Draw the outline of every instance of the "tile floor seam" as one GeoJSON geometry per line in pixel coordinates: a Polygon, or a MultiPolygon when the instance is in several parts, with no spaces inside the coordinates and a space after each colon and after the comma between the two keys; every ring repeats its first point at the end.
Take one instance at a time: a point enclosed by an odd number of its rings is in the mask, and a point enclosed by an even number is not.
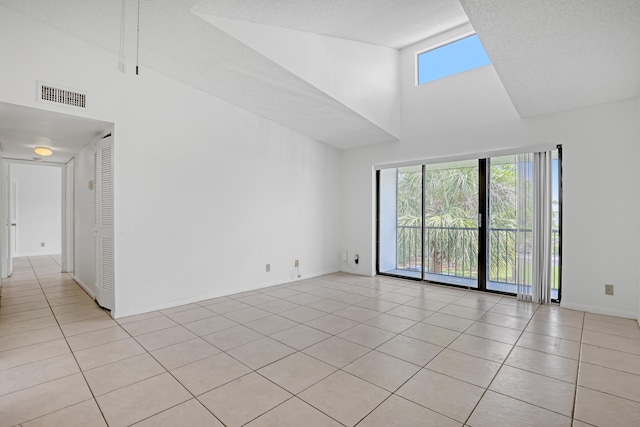
{"type": "MultiPolygon", "coordinates": [[[[30,364],[37,363],[52,359],[61,356],[60,354],[56,355],[47,357],[30,362],[25,363],[23,364],[12,366],[8,368],[0,369],[0,372],[19,367],[22,367],[30,364]]],[[[2,352],[5,352],[3,350],[0,354],[0,356],[2,352]]],[[[71,354],[71,350],[70,352],[67,354],[71,354]]],[[[5,350],[8,351],[12,351],[10,350],[5,350]]],[[[49,342],[51,341],[46,341],[49,342]]],[[[33,344],[36,345],[38,344],[33,344]]],[[[23,348],[25,347],[20,347],[23,348]]]]}
{"type": "MultiPolygon", "coordinates": [[[[124,331],[126,333],[137,343],[143,348],[144,352],[156,361],[165,371],[169,375],[183,388],[184,388],[189,395],[200,403],[215,419],[219,421],[224,425],[225,425],[214,413],[210,411],[208,407],[202,402],[198,399],[198,397],[177,378],[175,376],[172,372],[168,369],[150,352],[135,339],[135,337],[130,334],[130,332],[120,326],[124,331]]],[[[151,418],[172,408],[166,408],[162,410],[151,415],[144,419],[151,418]]],[[[165,374],[163,373],[150,377],[138,382],[146,381],[150,378],[159,376],[165,374]]],[[[183,404],[190,399],[188,399],[173,406],[178,406],[183,404]]],[[[208,357],[194,361],[190,363],[195,363],[202,360],[206,359],[208,357]]],[[[102,409],[96,399],[96,404],[97,404],[102,414],[102,409]]],[[[141,422],[143,420],[137,420],[134,424],[141,422]]],[[[107,425],[109,425],[105,417],[105,421],[107,425]]],[[[196,334],[198,338],[203,339],[198,335],[196,334]]],[[[221,350],[214,346],[214,347],[222,352],[221,350]]],[[[156,332],[155,330],[151,332],[156,332]]],[[[124,386],[123,388],[128,386],[124,386]]],[[[95,395],[94,398],[95,401],[95,395]]],[[[173,327],[176,325],[172,326],[173,327]]],[[[167,329],[169,328],[164,328],[167,329]]],[[[210,357],[212,356],[207,356],[210,357]]],[[[185,366],[187,365],[182,365],[185,366]]],[[[104,413],[103,416],[104,418],[104,413]]]]}
{"type": "MultiPolygon", "coordinates": [[[[192,399],[185,400],[187,401],[178,403],[163,410],[157,413],[148,416],[142,419],[136,421],[129,427],[134,427],[136,425],[165,412],[182,405],[192,399]]],[[[192,397],[193,400],[195,400],[201,405],[219,422],[226,427],[226,425],[217,417],[201,402],[195,397],[192,397]]]]}
{"type": "MultiPolygon", "coordinates": [[[[426,366],[441,353],[445,350],[444,346],[442,349],[427,362],[423,365],[412,375],[392,392],[389,393],[391,394],[381,402],[354,425],[354,427],[381,405],[392,396],[396,396],[420,406],[434,412],[451,419],[450,417],[435,410],[436,409],[429,408],[417,402],[411,400],[400,395],[397,395],[396,392],[417,375],[424,369],[427,369],[426,366]]],[[[338,370],[354,376],[375,386],[381,388],[379,385],[374,384],[363,378],[361,378],[356,375],[346,371],[343,371],[343,368],[338,369],[338,370]]],[[[375,348],[369,352],[356,359],[344,367],[349,366],[349,364],[353,363],[375,350],[375,348]]],[[[387,356],[394,357],[393,355],[389,355],[387,356]]],[[[397,336],[401,334],[396,334],[397,336]]],[[[421,366],[417,365],[413,364],[416,366],[421,366]]],[[[397,359],[404,361],[398,358],[397,359]]],[[[411,363],[406,361],[404,362],[411,363]]],[[[382,389],[386,391],[388,390],[382,389]]]]}
{"type": "MultiPolygon", "coordinates": [[[[91,394],[92,398],[99,410],[104,422],[108,425],[106,418],[100,407],[97,402],[96,397],[88,382],[83,370],[79,363],[75,354],[68,341],[66,336],[63,331],[54,311],[54,317],[62,334],[65,341],[78,368],[80,374],[81,374],[87,388],[91,394]]],[[[48,297],[47,302],[53,313],[53,309],[49,303],[48,297]]],[[[42,288],[42,284],[39,278],[37,278],[39,284],[42,288]]],[[[82,287],[80,288],[84,291],[82,287]]],[[[72,404],[68,406],[73,406],[72,404]]],[[[32,267],[33,269],[33,264],[32,267]]],[[[97,301],[96,304],[97,306],[97,301]]]]}
{"type": "MultiPolygon", "coordinates": [[[[517,347],[523,349],[537,352],[542,353],[546,355],[556,356],[567,360],[578,362],[578,359],[575,359],[567,356],[559,355],[561,354],[552,353],[542,350],[534,348],[526,347],[519,345],[517,343],[512,346],[517,347]]],[[[548,337],[550,338],[554,338],[562,340],[561,338],[553,337],[548,337]]],[[[571,341],[577,344],[579,343],[572,341],[571,341]]]]}
{"type": "MultiPolygon", "coordinates": [[[[58,324],[56,321],[56,325],[49,325],[33,329],[25,330],[26,331],[21,331],[9,334],[0,336],[0,338],[11,337],[16,335],[38,331],[56,326],[58,324]]],[[[15,348],[20,348],[28,346],[33,344],[28,344],[28,345],[17,347],[15,348]]],[[[14,322],[16,323],[12,323],[10,324],[21,323],[19,322],[14,322]]]]}
{"type": "MultiPolygon", "coordinates": [[[[106,327],[92,330],[76,334],[72,335],[66,335],[62,329],[61,327],[61,330],[65,338],[72,338],[76,336],[83,335],[81,334],[96,332],[114,327],[116,325],[112,325],[106,327]]],[[[83,320],[79,322],[83,322],[87,320],[83,320]]],[[[63,325],[67,325],[69,324],[65,324],[63,325]]]]}
{"type": "MultiPolygon", "coordinates": [[[[420,403],[412,400],[403,396],[396,394],[398,390],[402,387],[417,375],[424,369],[427,369],[426,366],[430,361],[420,369],[399,386],[394,392],[391,392],[389,396],[382,402],[378,406],[382,405],[383,402],[387,400],[392,396],[398,397],[413,403],[429,410],[430,411],[437,413],[448,418],[453,419],[446,415],[434,409],[427,407],[420,403]]],[[[429,371],[455,379],[460,381],[462,381],[442,373],[430,370],[429,371]]],[[[373,410],[360,420],[358,423],[362,421],[367,416],[377,408],[377,406],[373,410]]],[[[430,359],[433,360],[437,355],[430,359]]],[[[443,349],[438,354],[442,353],[443,349]]],[[[362,379],[366,382],[367,380],[362,379]]],[[[459,421],[453,420],[457,422],[459,421]]]]}
{"type": "MultiPolygon", "coordinates": [[[[74,406],[83,403],[90,401],[96,402],[94,397],[88,399],[68,405],[54,410],[54,411],[44,414],[39,415],[36,417],[21,421],[20,423],[12,427],[20,427],[25,423],[30,422],[37,419],[54,413],[74,406]]],[[[104,415],[101,414],[103,417],[104,420],[104,415]]],[[[97,407],[97,402],[96,405],[97,407]]],[[[105,422],[106,424],[106,419],[105,422]]]]}
{"type": "Polygon", "coordinates": [[[531,331],[526,331],[526,330],[522,332],[526,332],[537,335],[548,337],[559,339],[581,344],[581,340],[577,341],[575,340],[547,334],[531,331]]]}
{"type": "Polygon", "coordinates": [[[604,394],[619,399],[630,402],[637,405],[640,404],[640,400],[636,400],[630,399],[627,397],[620,396],[609,392],[596,389],[586,386],[582,385],[578,385],[578,387],[593,391],[594,392],[604,394]]]}
{"type": "MultiPolygon", "coordinates": [[[[637,400],[631,399],[628,397],[621,396],[610,392],[597,389],[587,386],[576,383],[576,390],[579,386],[580,387],[611,396],[631,402],[638,404],[640,404],[640,398],[637,400]]],[[[623,373],[631,375],[638,377],[638,375],[631,374],[624,372],[623,373]]],[[[598,365],[593,365],[596,366],[598,365]]]]}
{"type": "MultiPolygon", "coordinates": [[[[545,411],[551,412],[555,414],[559,415],[571,421],[574,419],[573,415],[567,415],[552,409],[546,408],[538,404],[533,403],[529,402],[523,400],[503,393],[495,390],[489,390],[487,387],[487,391],[491,391],[493,393],[498,394],[528,405],[537,407],[545,411]]],[[[467,423],[469,420],[467,418],[467,423]]],[[[484,398],[484,393],[483,396],[484,398]]],[[[473,415],[473,410],[472,413],[473,415]]]]}
{"type": "MultiPolygon", "coordinates": [[[[640,373],[639,373],[630,372],[619,369],[615,368],[617,367],[607,366],[591,362],[584,361],[580,361],[579,363],[580,365],[584,364],[612,370],[618,372],[640,378],[640,373]]],[[[611,350],[614,351],[618,351],[616,350],[611,350]]],[[[628,354],[632,354],[630,353],[625,353],[628,354]]]]}
{"type": "MultiPolygon", "coordinates": [[[[246,376],[254,373],[260,375],[260,376],[291,395],[289,398],[272,408],[249,421],[243,424],[243,426],[253,421],[263,415],[269,412],[279,406],[292,399],[296,398],[308,405],[314,407],[314,408],[330,418],[343,425],[344,424],[335,419],[325,412],[298,396],[305,391],[339,371],[337,370],[319,380],[302,390],[297,393],[293,393],[282,386],[276,383],[256,370],[253,371],[248,373],[242,376],[246,376]]],[[[236,381],[239,377],[229,382],[236,381]]],[[[215,389],[220,388],[216,387],[215,389]]]]}
{"type": "Polygon", "coordinates": [[[576,372],[576,379],[574,389],[574,394],[573,398],[571,416],[572,420],[575,419],[575,414],[577,399],[578,390],[578,386],[580,379],[580,373],[583,362],[582,360],[582,356],[584,344],[583,340],[584,334],[584,323],[585,317],[583,312],[582,319],[582,326],[580,336],[580,348],[578,358],[578,362],[576,372]]]}
{"type": "MultiPolygon", "coordinates": [[[[126,338],[122,338],[104,343],[88,346],[90,347],[84,347],[80,349],[71,351],[74,353],[90,349],[104,345],[113,343],[129,339],[129,337],[124,337],[126,338]]],[[[69,338],[73,338],[84,334],[78,334],[80,335],[75,335],[69,338]]],[[[89,331],[91,332],[86,332],[86,334],[90,334],[93,332],[97,332],[95,331],[89,331]]],[[[66,342],[66,337],[61,337],[65,339],[66,342]]],[[[109,328],[104,328],[107,329],[109,328]]]]}
{"type": "Polygon", "coordinates": [[[640,337],[632,337],[623,335],[619,335],[611,332],[604,332],[592,329],[587,328],[584,328],[582,329],[588,331],[593,332],[602,333],[616,337],[624,338],[637,341],[640,342],[640,337]]]}
{"type": "MultiPolygon", "coordinates": [[[[468,424],[471,417],[486,394],[493,383],[495,379],[501,371],[505,365],[506,360],[507,360],[516,346],[514,343],[502,362],[500,367],[489,383],[485,388],[482,394],[465,420],[464,425],[468,424]]],[[[533,315],[531,317],[528,321],[527,324],[520,334],[518,340],[522,337],[526,329],[539,309],[541,305],[539,303],[534,311],[533,315]]],[[[513,399],[521,401],[522,400],[509,396],[507,396],[513,399]]],[[[496,392],[494,389],[492,392],[496,392]]],[[[530,404],[532,403],[526,402],[524,402],[530,404]]],[[[501,392],[497,394],[502,394],[501,392]]],[[[575,399],[575,392],[574,397],[575,399]]],[[[577,384],[577,378],[576,381],[577,384]]]]}
{"type": "MultiPolygon", "coordinates": [[[[571,381],[565,380],[549,375],[533,370],[532,370],[518,366],[511,365],[506,363],[506,358],[505,361],[504,366],[506,366],[515,369],[534,374],[548,378],[564,382],[565,383],[575,385],[577,384],[577,368],[576,371],[576,379],[575,381],[571,381]]],[[[539,352],[544,354],[548,354],[549,353],[539,352]]],[[[573,360],[571,359],[566,359],[569,360],[573,360]]],[[[531,351],[535,351],[537,350],[533,350],[531,351]]],[[[579,365],[579,363],[576,364],[579,365]]]]}
{"type": "MultiPolygon", "coordinates": [[[[501,315],[519,319],[525,321],[526,325],[523,329],[513,328],[508,328],[519,332],[517,340],[512,344],[506,343],[489,338],[484,337],[480,335],[475,335],[468,330],[471,328],[477,323],[496,326],[502,326],[485,322],[480,318],[488,313],[492,313],[490,310],[499,305],[502,298],[491,305],[486,305],[487,309],[478,309],[465,305],[455,304],[462,298],[468,297],[470,294],[464,294],[461,296],[458,294],[456,299],[449,302],[445,303],[445,305],[438,310],[433,312],[423,319],[416,323],[425,323],[424,321],[435,314],[440,312],[447,307],[451,307],[453,306],[465,308],[482,312],[482,316],[474,319],[471,319],[464,317],[459,316],[457,312],[456,314],[451,314],[447,312],[441,314],[452,316],[467,320],[472,323],[464,329],[450,329],[444,328],[455,332],[459,335],[445,347],[440,348],[440,350],[429,360],[425,364],[421,365],[415,365],[413,362],[409,362],[394,355],[390,354],[382,353],[387,356],[403,362],[409,363],[419,368],[417,372],[410,377],[406,381],[396,388],[393,391],[381,388],[383,390],[389,394],[385,399],[372,409],[367,412],[362,418],[358,420],[356,424],[359,424],[378,408],[392,396],[394,396],[409,402],[413,402],[419,406],[425,408],[430,411],[440,414],[448,418],[450,418],[433,409],[396,394],[396,392],[415,376],[419,372],[425,369],[432,372],[436,372],[427,367],[432,361],[446,349],[462,354],[468,355],[471,357],[478,357],[484,360],[489,360],[495,363],[495,361],[491,359],[485,359],[485,358],[466,353],[463,351],[455,350],[449,347],[460,337],[463,336],[469,336],[476,337],[483,340],[487,340],[492,342],[501,343],[510,346],[509,351],[502,361],[499,369],[502,370],[505,365],[512,367],[519,370],[521,369],[526,372],[531,372],[535,374],[540,375],[544,377],[566,382],[571,383],[564,380],[560,380],[552,376],[547,375],[525,369],[520,368],[516,366],[512,366],[507,363],[508,359],[516,347],[533,351],[544,354],[549,355],[560,357],[567,360],[576,360],[569,357],[558,354],[550,353],[546,351],[535,348],[537,346],[529,346],[533,348],[530,348],[518,345],[518,343],[525,333],[525,332],[539,336],[541,336],[549,339],[549,343],[551,340],[564,341],[579,344],[579,351],[576,370],[577,374],[576,380],[573,389],[574,393],[573,397],[571,417],[572,419],[575,417],[575,413],[577,397],[577,388],[580,387],[600,393],[608,395],[627,401],[634,403],[639,403],[634,400],[618,396],[614,394],[593,389],[589,387],[579,386],[577,379],[579,376],[582,367],[587,365],[591,365],[600,367],[601,366],[595,363],[591,363],[584,361],[583,352],[584,348],[587,343],[584,342],[584,335],[586,330],[601,334],[606,334],[606,333],[597,331],[593,331],[584,327],[586,317],[584,313],[581,314],[582,318],[582,326],[580,329],[580,337],[579,341],[569,340],[565,338],[549,335],[542,333],[534,332],[526,330],[529,325],[534,321],[557,326],[562,327],[566,326],[570,328],[576,328],[574,326],[570,326],[566,325],[561,322],[546,322],[550,318],[546,316],[543,320],[539,315],[538,318],[534,318],[536,314],[544,312],[553,314],[555,310],[541,309],[542,306],[538,305],[533,312],[528,318],[521,318],[518,316],[522,313],[516,310],[516,314],[502,314],[498,312],[493,312],[501,315]]],[[[375,387],[380,388],[378,385],[364,378],[362,378],[356,374],[346,371],[346,367],[369,355],[374,351],[379,351],[378,349],[386,343],[400,336],[409,337],[403,334],[408,329],[414,326],[409,326],[409,327],[400,332],[390,331],[376,325],[372,325],[367,323],[369,321],[379,317],[384,314],[393,309],[393,308],[385,310],[379,309],[374,310],[377,314],[373,318],[366,320],[361,319],[357,321],[356,320],[354,325],[342,331],[335,333],[328,333],[312,326],[305,323],[307,322],[300,322],[296,320],[293,320],[293,325],[286,328],[273,334],[269,335],[264,334],[257,330],[255,331],[262,336],[267,337],[278,343],[291,349],[294,353],[288,354],[264,366],[265,367],[277,363],[283,359],[296,354],[303,354],[314,359],[326,364],[322,359],[303,353],[303,351],[314,345],[321,343],[334,337],[336,338],[343,339],[348,342],[352,343],[356,345],[361,345],[356,342],[340,337],[339,335],[347,331],[362,325],[376,329],[388,333],[391,335],[388,339],[374,347],[365,346],[367,350],[366,352],[353,360],[352,360],[346,365],[340,368],[332,367],[336,370],[331,373],[303,389],[297,393],[292,393],[287,390],[273,381],[270,380],[257,371],[264,367],[259,367],[255,369],[248,367],[246,368],[250,371],[248,373],[237,378],[240,378],[246,375],[253,373],[257,374],[264,379],[275,385],[279,388],[285,390],[292,395],[292,396],[265,412],[256,416],[256,417],[246,422],[249,423],[253,421],[267,413],[283,404],[292,400],[294,396],[299,399],[298,395],[308,389],[315,386],[318,383],[324,380],[330,376],[338,372],[341,372],[346,375],[349,375],[375,387]],[[274,335],[288,330],[301,325],[306,326],[322,332],[327,334],[328,336],[325,338],[312,344],[300,349],[292,348],[284,342],[272,337],[274,335]]],[[[367,297],[366,301],[369,299],[377,299],[377,295],[367,294],[369,295],[364,295],[366,292],[353,292],[357,290],[349,287],[353,286],[357,286],[364,290],[370,287],[365,284],[353,284],[349,282],[345,282],[340,280],[332,281],[332,282],[336,283],[335,287],[344,286],[348,288],[341,293],[345,293],[353,295],[366,296],[367,297]]],[[[490,384],[485,387],[479,387],[483,388],[483,392],[478,401],[475,405],[469,416],[464,423],[468,423],[471,417],[475,411],[479,404],[483,399],[500,371],[492,377],[490,384]]],[[[198,396],[199,396],[217,388],[236,380],[232,380],[224,384],[218,385],[213,389],[204,392],[196,396],[188,389],[161,364],[160,365],[165,371],[171,375],[181,386],[185,388],[190,396],[200,403],[198,396]]],[[[506,394],[492,390],[492,392],[502,396],[506,396],[510,398],[519,402],[536,407],[538,407],[555,414],[559,414],[566,417],[566,415],[552,410],[547,409],[539,405],[530,403],[520,399],[515,398],[506,394]]],[[[228,352],[238,347],[240,347],[236,346],[225,350],[220,349],[220,354],[224,354],[244,366],[247,366],[229,354],[228,352]]],[[[254,330],[249,326],[246,324],[251,322],[242,323],[236,322],[238,325],[233,326],[216,331],[214,333],[220,332],[236,327],[240,325],[249,329],[254,330]]],[[[609,348],[594,344],[589,344],[595,347],[602,348],[613,351],[633,355],[638,355],[635,353],[631,353],[609,348]]],[[[148,416],[145,420],[180,405],[185,402],[169,407],[163,409],[155,414],[148,416]]],[[[327,312],[322,310],[318,310],[324,314],[320,318],[328,315],[332,315],[340,317],[352,321],[354,320],[339,315],[333,314],[336,312],[327,312]]],[[[423,310],[422,308],[409,306],[408,304],[415,300],[417,297],[398,305],[399,308],[404,306],[413,308],[423,310]]],[[[81,334],[74,335],[70,337],[66,337],[63,333],[63,337],[68,347],[75,359],[75,353],[70,347],[69,342],[67,338],[75,337],[81,334]]],[[[140,355],[134,355],[121,360],[108,363],[100,366],[107,366],[130,359],[140,355]]],[[[160,331],[174,327],[179,326],[184,328],[184,324],[178,323],[177,321],[175,325],[149,332],[150,333],[160,331]]],[[[141,344],[138,340],[127,331],[123,327],[122,325],[118,325],[129,337],[133,338],[136,343],[141,344]]],[[[449,378],[454,378],[458,381],[463,382],[467,384],[473,384],[475,387],[475,384],[444,374],[438,373],[441,375],[445,376],[449,378]]],[[[211,310],[215,315],[219,315],[229,320],[233,320],[226,317],[225,314],[231,313],[231,312],[240,310],[243,308],[238,308],[240,309],[233,310],[224,314],[220,314],[216,313],[211,310]]],[[[155,361],[159,363],[159,361],[143,346],[143,354],[147,354],[151,356],[155,361]]],[[[58,319],[58,314],[52,313],[55,319],[59,329],[62,333],[62,329],[58,319]]],[[[330,416],[307,402],[303,400],[307,405],[314,408],[327,416],[331,417],[330,416]]],[[[308,305],[315,304],[315,303],[299,304],[300,307],[294,308],[290,310],[295,310],[301,307],[307,307],[308,305]]],[[[95,397],[85,378],[85,382],[89,388],[91,392],[92,399],[87,399],[90,400],[96,401],[95,397]]],[[[52,307],[49,302],[49,298],[45,294],[45,298],[50,311],[52,311],[52,307]]],[[[270,289],[276,289],[276,291],[280,289],[287,289],[287,286],[281,286],[277,287],[270,287],[270,289]]],[[[262,304],[246,304],[250,307],[261,309],[259,306],[262,304]]],[[[272,297],[279,301],[287,301],[283,295],[283,297],[277,296],[279,297],[272,297]]],[[[620,371],[614,368],[610,368],[606,366],[602,366],[602,368],[610,369],[615,370],[618,372],[627,373],[625,371],[620,371]]],[[[202,337],[211,334],[207,334],[201,335],[196,333],[195,336],[201,339],[205,339],[202,337]]],[[[321,302],[326,300],[337,301],[330,298],[323,298],[316,302],[321,302]]],[[[275,313],[269,312],[269,316],[276,316],[280,317],[280,313],[275,313]]],[[[348,307],[356,307],[359,305],[352,303],[347,303],[348,307]]],[[[41,282],[37,276],[37,280],[41,289],[44,289],[41,282]]],[[[411,319],[405,318],[400,316],[399,318],[409,321],[416,322],[416,321],[411,319]]],[[[89,331],[86,333],[90,333],[102,330],[108,328],[97,329],[97,330],[89,331]]],[[[198,361],[194,361],[184,366],[188,366],[204,359],[199,359],[198,361]]],[[[256,292],[267,295],[271,297],[272,296],[264,292],[260,292],[260,289],[256,292]]],[[[632,337],[619,336],[620,338],[633,339],[632,337]]],[[[47,358],[41,360],[41,361],[50,359],[58,356],[52,356],[47,358]]],[[[207,412],[213,415],[217,419],[213,413],[205,407],[207,412]]],[[[163,313],[159,313],[163,316],[170,319],[170,317],[163,313]]],[[[30,345],[18,347],[18,349],[30,346],[35,344],[29,344],[30,345]]],[[[505,306],[513,306],[510,304],[506,304],[506,300],[505,303],[500,305],[505,306]]],[[[296,289],[296,291],[301,293],[306,291],[296,289]]],[[[31,330],[34,331],[47,328],[47,327],[31,330]]],[[[412,296],[414,295],[406,295],[401,293],[397,293],[399,295],[412,296]]],[[[101,408],[97,405],[103,417],[104,418],[101,408]]],[[[251,297],[251,295],[244,295],[241,297],[251,297]]],[[[33,311],[38,309],[34,308],[26,311],[33,311]]],[[[84,372],[80,368],[80,373],[82,373],[84,378],[84,372]]],[[[151,378],[164,374],[157,374],[154,376],[148,378],[151,378]]],[[[428,341],[416,340],[423,342],[428,344],[428,341]]],[[[334,288],[328,286],[324,288],[330,289],[334,288]]],[[[312,307],[308,307],[312,309],[317,310],[319,309],[312,307]]],[[[449,294],[454,295],[454,293],[443,293],[449,295],[449,294]]],[[[390,316],[398,317],[391,313],[390,316]]],[[[412,287],[406,287],[409,289],[415,289],[412,287]]],[[[372,310],[366,307],[362,307],[368,310],[372,310]]],[[[84,320],[79,320],[75,322],[81,322],[84,320]]],[[[469,314],[473,312],[466,313],[462,312],[464,314],[469,314]]],[[[635,376],[637,374],[629,373],[630,374],[635,376]]],[[[324,287],[319,285],[319,289],[324,287]]],[[[386,293],[396,293],[392,291],[386,293]]],[[[30,319],[25,319],[25,321],[32,320],[30,319]]],[[[611,324],[615,324],[615,322],[610,322],[611,324]]],[[[311,323],[314,319],[309,320],[311,323]]],[[[140,380],[135,383],[139,382],[145,380],[140,380]]],[[[48,342],[52,340],[48,340],[44,342],[48,342]]],[[[217,348],[214,344],[213,348],[217,348]]],[[[137,422],[143,421],[141,420],[135,421],[137,422]]],[[[39,344],[43,342],[41,342],[35,343],[39,344]]],[[[77,359],[76,360],[76,364],[78,364],[77,359]]],[[[263,304],[269,304],[268,303],[261,303],[263,304]]],[[[253,342],[252,340],[247,343],[253,342]]],[[[56,410],[57,411],[63,408],[61,408],[56,410]]],[[[372,286],[376,286],[374,283],[372,286]]],[[[74,321],[69,323],[75,323],[74,321]]],[[[262,337],[257,339],[263,339],[262,337]]],[[[210,341],[209,344],[213,344],[210,341]]],[[[175,345],[174,343],[169,345],[175,345]]],[[[34,361],[29,363],[35,363],[34,361]]],[[[74,303],[68,303],[71,304],[76,304],[74,303]]],[[[439,327],[441,326],[433,325],[439,327]]],[[[88,348],[93,348],[93,346],[88,348]]],[[[241,344],[241,346],[245,344],[241,344]]],[[[24,365],[28,365],[28,363],[24,365]]],[[[115,390],[119,390],[119,388],[115,390]]]]}
{"type": "MultiPolygon", "coordinates": [[[[52,307],[50,304],[48,298],[45,297],[47,303],[52,311],[57,324],[59,329],[66,344],[78,368],[79,374],[81,374],[87,388],[91,394],[93,400],[98,408],[103,419],[107,425],[106,418],[99,405],[97,404],[96,397],[88,382],[76,357],[76,356],[68,342],[67,338],[64,334],[56,316],[55,311],[54,313],[52,307]]],[[[42,284],[36,272],[36,279],[42,290],[42,284]]],[[[29,260],[30,265],[31,263],[31,267],[35,274],[35,269],[30,259],[29,260]]],[[[53,413],[64,408],[59,408],[53,411],[49,413],[53,413]]],[[[77,402],[72,405],[68,405],[67,407],[72,406],[82,402],[77,402]]],[[[48,414],[43,414],[40,416],[48,415],[48,414]]],[[[75,375],[78,373],[76,373],[71,375],[75,375]]],[[[30,419],[26,421],[31,421],[30,419]]],[[[43,292],[44,294],[44,289],[43,292]]],[[[91,399],[86,399],[89,400],[91,399]]]]}

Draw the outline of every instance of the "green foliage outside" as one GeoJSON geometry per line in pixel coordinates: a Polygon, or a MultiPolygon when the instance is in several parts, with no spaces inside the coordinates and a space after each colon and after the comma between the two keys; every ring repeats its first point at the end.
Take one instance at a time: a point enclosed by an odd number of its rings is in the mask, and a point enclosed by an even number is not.
{"type": "MultiPolygon", "coordinates": [[[[477,278],[478,240],[477,236],[478,220],[478,166],[463,165],[449,168],[427,168],[425,178],[425,270],[430,273],[452,275],[469,278],[477,278]]],[[[491,212],[490,261],[490,280],[518,284],[531,284],[531,267],[526,268],[531,249],[531,233],[522,233],[516,242],[518,185],[516,165],[512,163],[491,165],[490,178],[489,204],[491,212]],[[519,256],[525,268],[517,272],[516,265],[519,256]]],[[[421,167],[398,168],[397,183],[398,239],[398,269],[420,270],[421,256],[422,198],[422,176],[421,167]]],[[[554,265],[552,273],[552,287],[557,288],[559,273],[554,265]]],[[[519,228],[531,229],[530,222],[519,228]]],[[[554,242],[554,254],[557,249],[557,242],[554,242]]],[[[529,192],[521,187],[520,193],[529,192]]]]}

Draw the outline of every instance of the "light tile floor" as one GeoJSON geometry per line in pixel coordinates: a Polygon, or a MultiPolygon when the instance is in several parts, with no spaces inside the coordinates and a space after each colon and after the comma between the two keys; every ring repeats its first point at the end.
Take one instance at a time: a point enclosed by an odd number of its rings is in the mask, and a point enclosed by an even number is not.
{"type": "Polygon", "coordinates": [[[635,321],[519,302],[512,298],[382,277],[373,278],[334,274],[121,319],[113,320],[67,275],[60,273],[59,260],[49,257],[16,259],[14,276],[4,281],[0,298],[0,426],[26,426],[342,426],[625,426],[640,425],[640,329],[635,321]]]}

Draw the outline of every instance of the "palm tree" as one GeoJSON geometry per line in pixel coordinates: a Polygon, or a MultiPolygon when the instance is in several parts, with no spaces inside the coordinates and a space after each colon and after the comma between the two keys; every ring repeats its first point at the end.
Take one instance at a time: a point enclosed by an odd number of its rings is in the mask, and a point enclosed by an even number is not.
{"type": "Polygon", "coordinates": [[[398,268],[412,270],[417,270],[421,268],[422,248],[421,242],[422,210],[421,200],[422,196],[422,172],[421,167],[410,167],[406,168],[399,168],[397,172],[397,220],[398,228],[397,239],[398,261],[398,268]]]}
{"type": "Polygon", "coordinates": [[[428,231],[425,242],[429,250],[429,271],[440,275],[443,271],[443,265],[456,267],[461,263],[464,277],[466,271],[477,271],[477,252],[478,248],[477,233],[478,189],[478,166],[470,167],[456,167],[443,169],[433,169],[427,168],[425,179],[425,225],[428,231]]]}
{"type": "MultiPolygon", "coordinates": [[[[477,273],[478,236],[477,232],[478,194],[479,179],[477,166],[467,164],[448,167],[426,167],[424,195],[425,211],[424,223],[426,228],[425,246],[428,251],[427,271],[438,274],[443,273],[443,266],[457,270],[461,263],[462,277],[474,277],[477,273]]],[[[420,240],[422,223],[422,168],[418,167],[398,168],[397,183],[398,251],[403,253],[404,264],[397,267],[403,269],[416,269],[422,257],[420,240]],[[406,257],[406,252],[410,252],[410,256],[406,257]]],[[[490,194],[491,228],[515,229],[516,213],[516,175],[515,164],[502,164],[491,167],[490,194]]],[[[505,256],[497,257],[498,251],[505,248],[492,248],[491,277],[498,275],[500,271],[511,271],[515,264],[515,241],[506,243],[507,252],[505,256]]],[[[507,238],[513,239],[513,233],[506,233],[507,238]]]]}

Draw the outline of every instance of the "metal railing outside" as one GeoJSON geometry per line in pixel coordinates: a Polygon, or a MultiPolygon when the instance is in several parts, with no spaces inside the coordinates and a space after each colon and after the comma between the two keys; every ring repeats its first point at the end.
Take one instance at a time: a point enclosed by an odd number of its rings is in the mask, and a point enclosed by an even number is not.
{"type": "MultiPolygon", "coordinates": [[[[477,279],[477,264],[478,232],[477,228],[441,227],[425,227],[425,272],[430,273],[472,279],[477,279]]],[[[516,237],[518,230],[505,228],[490,228],[489,281],[510,284],[532,284],[531,250],[531,230],[525,230],[519,241],[516,237]]],[[[397,269],[418,272],[422,271],[422,226],[397,226],[397,269]]],[[[552,230],[552,289],[558,289],[559,281],[559,230],[552,230]]]]}

